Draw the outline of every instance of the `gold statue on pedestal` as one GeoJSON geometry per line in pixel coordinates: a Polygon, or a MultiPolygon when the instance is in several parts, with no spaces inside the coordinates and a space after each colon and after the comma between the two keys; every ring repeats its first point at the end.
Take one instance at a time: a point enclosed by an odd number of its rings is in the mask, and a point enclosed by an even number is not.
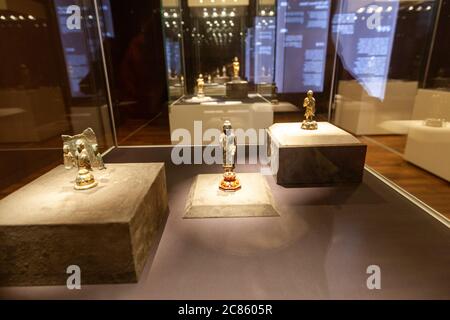
{"type": "Polygon", "coordinates": [[[77,190],[84,190],[92,188],[98,185],[92,173],[90,172],[92,168],[90,160],[89,155],[85,147],[85,144],[83,140],[80,139],[76,141],[76,146],[77,150],[75,156],[76,162],[78,169],[78,173],[75,181],[76,183],[74,187],[77,190]]]}
{"type": "Polygon", "coordinates": [[[95,187],[97,184],[91,171],[95,168],[101,170],[106,169],[102,156],[100,152],[95,132],[90,128],[88,128],[81,133],[73,136],[67,135],[62,135],[63,145],[63,152],[64,166],[68,171],[75,166],[78,170],[74,188],[77,190],[83,190],[95,187]]]}
{"type": "Polygon", "coordinates": [[[64,144],[63,147],[63,155],[64,165],[65,169],[69,170],[72,169],[75,163],[75,159],[73,155],[70,150],[70,146],[68,144],[64,144]]]}
{"type": "Polygon", "coordinates": [[[197,80],[197,96],[200,97],[204,97],[204,79],[202,74],[199,74],[199,78],[197,80]]]}
{"type": "Polygon", "coordinates": [[[305,111],[305,119],[302,123],[301,128],[307,130],[314,130],[318,129],[318,127],[317,123],[314,119],[316,109],[315,108],[315,103],[316,105],[315,99],[313,96],[313,92],[314,91],[310,90],[307,93],[307,97],[304,99],[303,106],[306,110],[305,111]]]}
{"type": "Polygon", "coordinates": [[[239,75],[240,71],[240,64],[238,58],[239,57],[235,57],[233,61],[233,79],[240,79],[239,75]]]}
{"type": "Polygon", "coordinates": [[[236,137],[233,131],[230,121],[226,120],[223,126],[223,131],[220,137],[220,144],[222,148],[223,154],[223,167],[224,171],[223,178],[220,183],[219,188],[224,191],[238,191],[241,187],[240,181],[238,180],[234,171],[235,167],[236,159],[236,137]]]}

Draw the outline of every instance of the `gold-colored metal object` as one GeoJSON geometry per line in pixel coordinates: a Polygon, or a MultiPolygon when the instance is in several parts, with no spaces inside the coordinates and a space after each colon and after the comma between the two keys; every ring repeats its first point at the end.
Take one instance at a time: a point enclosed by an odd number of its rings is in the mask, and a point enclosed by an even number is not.
{"type": "Polygon", "coordinates": [[[223,177],[219,185],[219,188],[224,191],[230,191],[232,192],[241,189],[241,185],[239,180],[236,176],[236,173],[234,172],[237,155],[236,152],[236,137],[233,131],[230,121],[226,120],[223,126],[223,131],[220,137],[220,144],[222,148],[223,156],[223,166],[224,172],[223,177]]]}
{"type": "Polygon", "coordinates": [[[64,165],[65,169],[69,170],[72,169],[75,164],[75,159],[73,155],[70,150],[70,148],[68,144],[64,144],[63,147],[63,153],[64,165]]]}
{"type": "Polygon", "coordinates": [[[78,169],[77,177],[76,177],[74,189],[79,190],[84,190],[89,189],[94,187],[98,184],[95,180],[94,175],[90,172],[92,168],[88,153],[85,147],[85,142],[81,139],[76,140],[76,146],[77,150],[75,156],[76,161],[78,169]]]}
{"type": "Polygon", "coordinates": [[[202,74],[200,74],[198,79],[197,80],[197,96],[200,97],[204,97],[204,79],[202,74]]]}
{"type": "Polygon", "coordinates": [[[106,169],[101,154],[99,150],[96,136],[94,132],[91,128],[88,128],[80,134],[72,136],[66,135],[62,135],[64,156],[64,165],[66,169],[70,169],[75,165],[78,169],[75,186],[75,189],[79,190],[83,190],[95,187],[97,184],[91,172],[93,168],[106,169]]]}
{"type": "Polygon", "coordinates": [[[92,146],[95,157],[96,161],[97,159],[98,169],[101,170],[106,169],[102,156],[98,148],[98,146],[97,144],[93,144],[92,146]]]}
{"type": "Polygon", "coordinates": [[[315,105],[316,104],[315,99],[313,96],[313,92],[314,91],[310,90],[307,93],[307,97],[304,99],[303,106],[306,110],[305,111],[305,119],[302,123],[301,128],[307,130],[314,130],[318,129],[318,127],[317,123],[314,119],[316,110],[315,105]]]}
{"type": "Polygon", "coordinates": [[[235,79],[239,79],[240,65],[238,58],[239,57],[235,57],[233,61],[233,78],[235,79]]]}

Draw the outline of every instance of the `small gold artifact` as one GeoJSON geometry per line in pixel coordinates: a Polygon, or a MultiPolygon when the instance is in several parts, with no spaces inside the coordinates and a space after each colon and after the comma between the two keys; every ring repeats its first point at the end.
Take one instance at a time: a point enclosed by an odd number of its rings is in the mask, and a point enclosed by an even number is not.
{"type": "Polygon", "coordinates": [[[198,79],[197,80],[197,96],[200,97],[204,97],[204,79],[202,74],[200,74],[198,79]]]}
{"type": "Polygon", "coordinates": [[[315,103],[316,105],[315,99],[313,96],[313,92],[314,91],[310,90],[307,93],[307,97],[304,99],[303,106],[306,110],[305,111],[305,119],[302,123],[301,128],[307,130],[314,130],[318,129],[318,127],[317,123],[314,119],[316,109],[315,108],[315,103]]]}
{"type": "Polygon", "coordinates": [[[240,79],[239,75],[240,69],[240,64],[238,58],[239,57],[235,57],[233,61],[233,79],[240,79]]]}
{"type": "Polygon", "coordinates": [[[78,173],[75,182],[74,188],[77,190],[84,190],[92,188],[98,185],[93,175],[90,171],[92,170],[91,161],[90,163],[89,155],[85,147],[85,144],[83,140],[80,139],[76,141],[76,148],[77,150],[75,156],[76,162],[78,169],[78,173]]]}
{"type": "Polygon", "coordinates": [[[223,131],[220,137],[220,144],[222,148],[223,156],[223,166],[224,172],[223,177],[220,183],[219,188],[224,191],[236,191],[242,188],[239,180],[236,176],[236,173],[234,172],[236,160],[236,137],[233,131],[230,121],[226,120],[223,126],[223,131]]]}

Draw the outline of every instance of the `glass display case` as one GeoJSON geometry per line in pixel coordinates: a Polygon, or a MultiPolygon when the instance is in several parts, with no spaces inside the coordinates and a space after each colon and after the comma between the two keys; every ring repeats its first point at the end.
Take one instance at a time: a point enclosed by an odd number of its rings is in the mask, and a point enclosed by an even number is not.
{"type": "MultiPolygon", "coordinates": [[[[119,291],[124,297],[179,298],[319,298],[448,297],[448,260],[450,216],[450,76],[448,31],[450,22],[450,0],[139,0],[0,0],[0,92],[0,270],[0,293],[34,296],[25,287],[2,291],[2,286],[65,284],[67,263],[83,266],[87,283],[125,283],[143,281],[144,294],[131,285],[112,291],[96,285],[83,292],[88,297],[112,297],[119,291]],[[366,289],[366,272],[376,262],[389,272],[389,287],[377,293],[366,289]],[[211,269],[219,275],[217,283],[210,284],[211,269]],[[413,283],[421,269],[421,284],[413,283]]],[[[63,289],[50,287],[46,290],[57,297],[63,289]]]]}

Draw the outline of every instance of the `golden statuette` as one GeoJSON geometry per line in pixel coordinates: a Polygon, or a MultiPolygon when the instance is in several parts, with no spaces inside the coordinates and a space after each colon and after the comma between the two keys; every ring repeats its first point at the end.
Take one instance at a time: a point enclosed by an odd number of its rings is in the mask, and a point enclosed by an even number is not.
{"type": "Polygon", "coordinates": [[[307,130],[314,130],[318,129],[318,126],[316,121],[314,120],[316,108],[315,110],[315,103],[316,105],[315,99],[313,96],[313,92],[314,91],[310,90],[307,93],[307,97],[304,99],[303,106],[306,110],[305,111],[305,119],[302,123],[301,128],[307,130]]]}
{"type": "Polygon", "coordinates": [[[78,169],[78,173],[75,182],[74,188],[77,190],[84,190],[92,188],[98,185],[93,175],[90,171],[92,170],[91,161],[90,163],[89,155],[85,147],[85,144],[83,140],[80,139],[76,141],[76,147],[77,149],[75,157],[78,169]]]}
{"type": "Polygon", "coordinates": [[[88,128],[80,134],[72,136],[66,135],[62,135],[63,145],[63,151],[64,167],[69,170],[75,166],[78,169],[76,178],[75,189],[80,190],[90,189],[96,186],[97,184],[91,172],[94,168],[101,169],[106,169],[98,145],[97,139],[95,133],[91,128],[88,128]]]}
{"type": "Polygon", "coordinates": [[[96,160],[98,165],[98,169],[101,170],[106,169],[105,165],[104,164],[102,156],[98,148],[98,146],[97,144],[93,144],[92,147],[94,154],[96,160]]]}
{"type": "Polygon", "coordinates": [[[223,156],[223,166],[224,172],[223,177],[220,183],[219,188],[224,191],[238,191],[241,187],[240,181],[238,180],[234,171],[235,167],[236,159],[236,137],[233,131],[230,121],[226,120],[223,125],[223,131],[220,137],[220,144],[222,148],[223,156]]]}
{"type": "Polygon", "coordinates": [[[235,57],[233,61],[233,78],[235,79],[239,79],[240,77],[239,78],[240,68],[240,64],[238,58],[239,57],[235,57]]]}
{"type": "Polygon", "coordinates": [[[197,96],[200,97],[204,97],[204,79],[202,74],[200,74],[197,80],[197,96]]]}
{"type": "Polygon", "coordinates": [[[69,170],[72,169],[75,164],[75,159],[73,155],[70,150],[70,146],[68,144],[64,144],[63,147],[63,153],[64,165],[65,169],[69,170]]]}

